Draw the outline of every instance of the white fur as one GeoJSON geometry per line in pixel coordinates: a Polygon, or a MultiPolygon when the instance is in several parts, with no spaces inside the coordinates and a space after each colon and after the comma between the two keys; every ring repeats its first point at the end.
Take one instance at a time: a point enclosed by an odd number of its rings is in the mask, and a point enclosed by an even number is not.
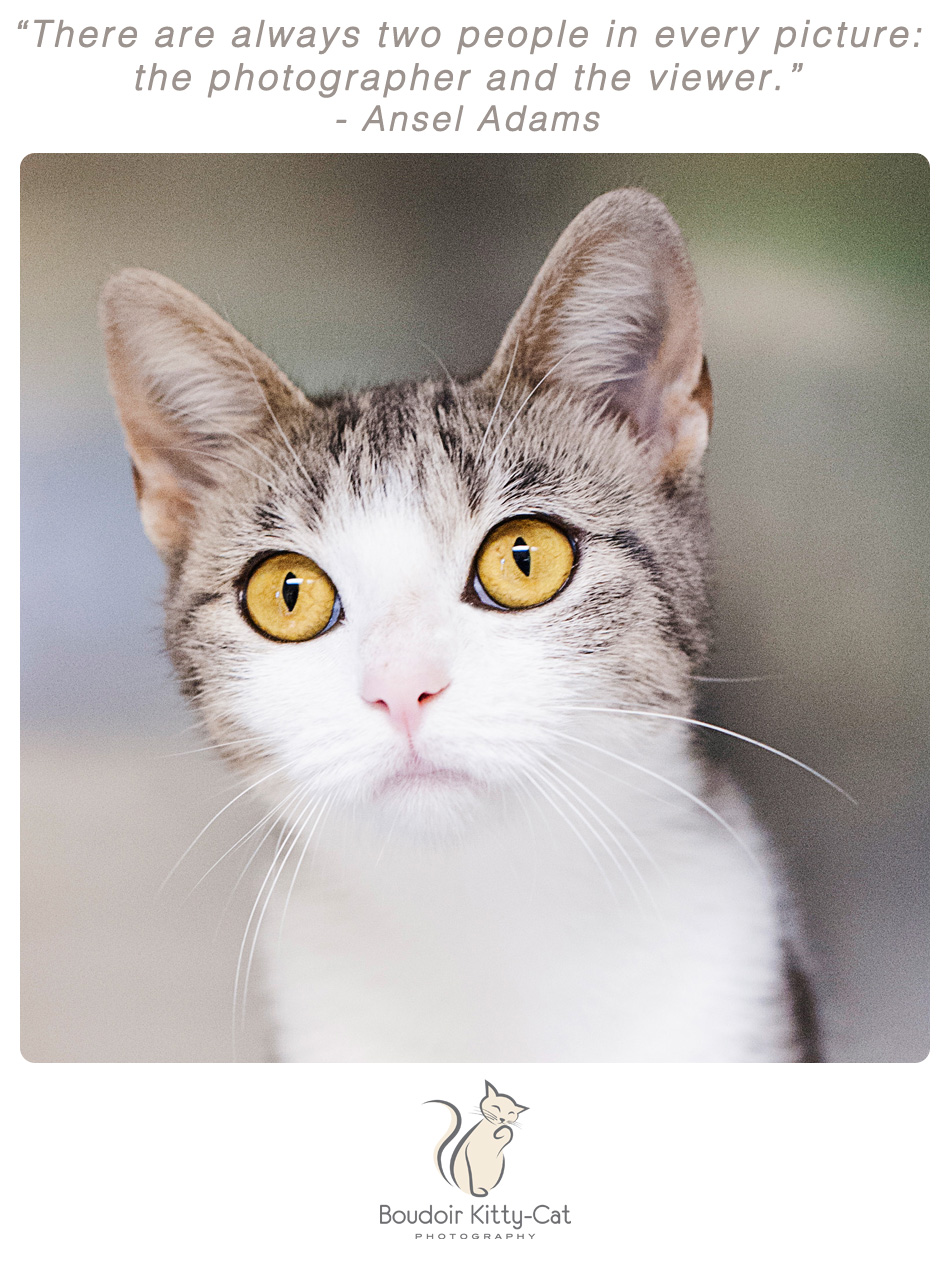
{"type": "MultiPolygon", "coordinates": [[[[693,805],[657,784],[659,800],[646,777],[631,777],[629,787],[610,782],[611,767],[591,779],[611,810],[632,824],[653,855],[649,863],[606,811],[588,825],[573,818],[600,862],[599,869],[572,828],[529,789],[523,805],[513,803],[493,822],[438,850],[424,849],[406,831],[397,831],[371,852],[344,819],[333,821],[292,899],[280,944],[270,943],[270,977],[279,1055],[290,1061],[783,1061],[794,1056],[787,1018],[775,1000],[782,990],[775,887],[725,831],[693,805]],[[607,833],[612,826],[642,873],[638,880],[607,833]],[[607,839],[621,867],[613,865],[597,836],[607,839]]],[[[665,774],[687,786],[696,786],[680,743],[670,740],[655,750],[665,774]]],[[[761,857],[761,842],[737,804],[740,829],[751,851],[761,857]]]]}
{"type": "Polygon", "coordinates": [[[268,782],[275,800],[297,788],[281,860],[285,879],[296,871],[309,837],[309,860],[300,868],[283,920],[284,890],[274,896],[267,954],[279,1053],[283,1059],[334,1061],[551,1060],[785,1060],[795,1055],[782,997],[779,899],[761,838],[734,792],[704,811],[702,773],[689,755],[686,725],[590,714],[590,680],[560,656],[551,610],[497,615],[458,601],[466,564],[479,544],[469,527],[435,533],[428,518],[397,488],[337,518],[348,526],[287,543],[318,559],[339,587],[347,619],[323,638],[295,645],[271,644],[234,618],[252,653],[233,702],[247,728],[264,738],[287,773],[268,782]],[[450,667],[451,686],[425,708],[414,757],[468,782],[392,783],[410,761],[406,735],[360,697],[361,674],[382,655],[396,657],[427,645],[450,667]],[[726,817],[741,843],[711,813],[726,817]]]}

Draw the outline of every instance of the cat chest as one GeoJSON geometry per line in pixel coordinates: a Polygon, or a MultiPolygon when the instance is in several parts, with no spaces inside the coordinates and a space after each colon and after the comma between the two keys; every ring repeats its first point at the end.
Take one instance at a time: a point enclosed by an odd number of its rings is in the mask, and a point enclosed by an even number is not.
{"type": "Polygon", "coordinates": [[[481,1057],[534,1060],[556,1057],[584,1060],[615,1057],[618,1049],[630,1050],[629,1057],[661,1057],[672,1046],[705,1047],[717,1032],[741,1028],[774,992],[777,966],[773,902],[767,888],[738,873],[731,880],[707,866],[703,874],[678,883],[672,869],[651,897],[613,890],[584,892],[576,882],[521,887],[517,901],[476,900],[453,885],[410,891],[403,888],[356,890],[342,884],[310,882],[295,895],[288,910],[279,952],[271,953],[275,1000],[301,1048],[323,1049],[322,1058],[398,1058],[443,1061],[481,1057]]]}

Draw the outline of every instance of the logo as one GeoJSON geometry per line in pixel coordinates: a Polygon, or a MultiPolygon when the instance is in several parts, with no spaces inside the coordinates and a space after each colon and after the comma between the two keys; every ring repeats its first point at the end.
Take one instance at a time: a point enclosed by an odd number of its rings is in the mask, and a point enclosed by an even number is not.
{"type": "Polygon", "coordinates": [[[479,1105],[480,1120],[462,1136],[452,1150],[452,1143],[461,1130],[462,1117],[457,1107],[444,1099],[427,1100],[446,1106],[452,1114],[448,1130],[437,1145],[434,1158],[437,1168],[445,1181],[466,1193],[479,1198],[484,1197],[500,1183],[505,1167],[504,1150],[514,1138],[513,1126],[517,1126],[518,1118],[527,1108],[518,1104],[512,1097],[499,1093],[486,1079],[485,1094],[479,1105]]]}
{"type": "MultiPolygon", "coordinates": [[[[440,1176],[451,1186],[474,1198],[470,1204],[436,1206],[396,1207],[389,1203],[379,1203],[378,1222],[381,1226],[409,1229],[413,1241],[446,1240],[533,1240],[541,1227],[571,1226],[572,1214],[567,1204],[540,1202],[524,1207],[490,1201],[486,1198],[499,1184],[505,1172],[505,1150],[513,1141],[519,1118],[527,1108],[508,1095],[501,1093],[486,1079],[484,1095],[475,1112],[479,1120],[464,1133],[460,1109],[445,1099],[430,1099],[423,1105],[436,1104],[450,1111],[449,1128],[436,1144],[434,1160],[440,1176]]],[[[556,1237],[572,1231],[555,1230],[556,1237]]]]}

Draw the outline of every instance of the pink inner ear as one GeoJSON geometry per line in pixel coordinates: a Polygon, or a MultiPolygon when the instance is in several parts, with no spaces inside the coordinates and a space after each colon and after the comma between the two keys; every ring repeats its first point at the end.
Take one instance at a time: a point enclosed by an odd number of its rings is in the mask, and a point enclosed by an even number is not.
{"type": "Polygon", "coordinates": [[[662,388],[652,381],[655,358],[662,343],[662,331],[654,335],[656,341],[646,345],[631,345],[614,376],[603,384],[601,392],[610,410],[628,418],[638,434],[645,439],[653,436],[659,427],[662,416],[662,388]]]}
{"type": "Polygon", "coordinates": [[[107,351],[112,389],[137,473],[136,489],[146,531],[161,552],[170,555],[185,546],[191,529],[191,503],[196,493],[220,481],[228,461],[227,452],[258,426],[284,412],[311,410],[309,402],[273,363],[197,297],[164,276],[134,267],[112,277],[101,292],[100,315],[107,351]]]}
{"type": "Polygon", "coordinates": [[[662,472],[681,468],[702,454],[708,429],[709,391],[701,392],[702,360],[699,302],[694,275],[679,230],[664,206],[645,191],[626,189],[607,194],[591,203],[561,235],[511,324],[488,375],[498,375],[512,364],[523,379],[589,397],[597,409],[626,420],[662,472]]]}

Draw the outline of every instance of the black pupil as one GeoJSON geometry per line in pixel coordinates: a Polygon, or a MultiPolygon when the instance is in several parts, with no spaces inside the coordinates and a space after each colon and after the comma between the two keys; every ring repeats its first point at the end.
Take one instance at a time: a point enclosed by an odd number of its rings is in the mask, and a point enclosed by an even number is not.
{"type": "Polygon", "coordinates": [[[531,563],[531,556],[530,549],[523,537],[519,537],[515,540],[512,550],[514,560],[519,569],[526,577],[530,577],[531,563]]]}
{"type": "Polygon", "coordinates": [[[288,572],[283,582],[282,589],[282,596],[289,613],[293,611],[299,596],[299,587],[301,582],[292,572],[288,572]]]}

